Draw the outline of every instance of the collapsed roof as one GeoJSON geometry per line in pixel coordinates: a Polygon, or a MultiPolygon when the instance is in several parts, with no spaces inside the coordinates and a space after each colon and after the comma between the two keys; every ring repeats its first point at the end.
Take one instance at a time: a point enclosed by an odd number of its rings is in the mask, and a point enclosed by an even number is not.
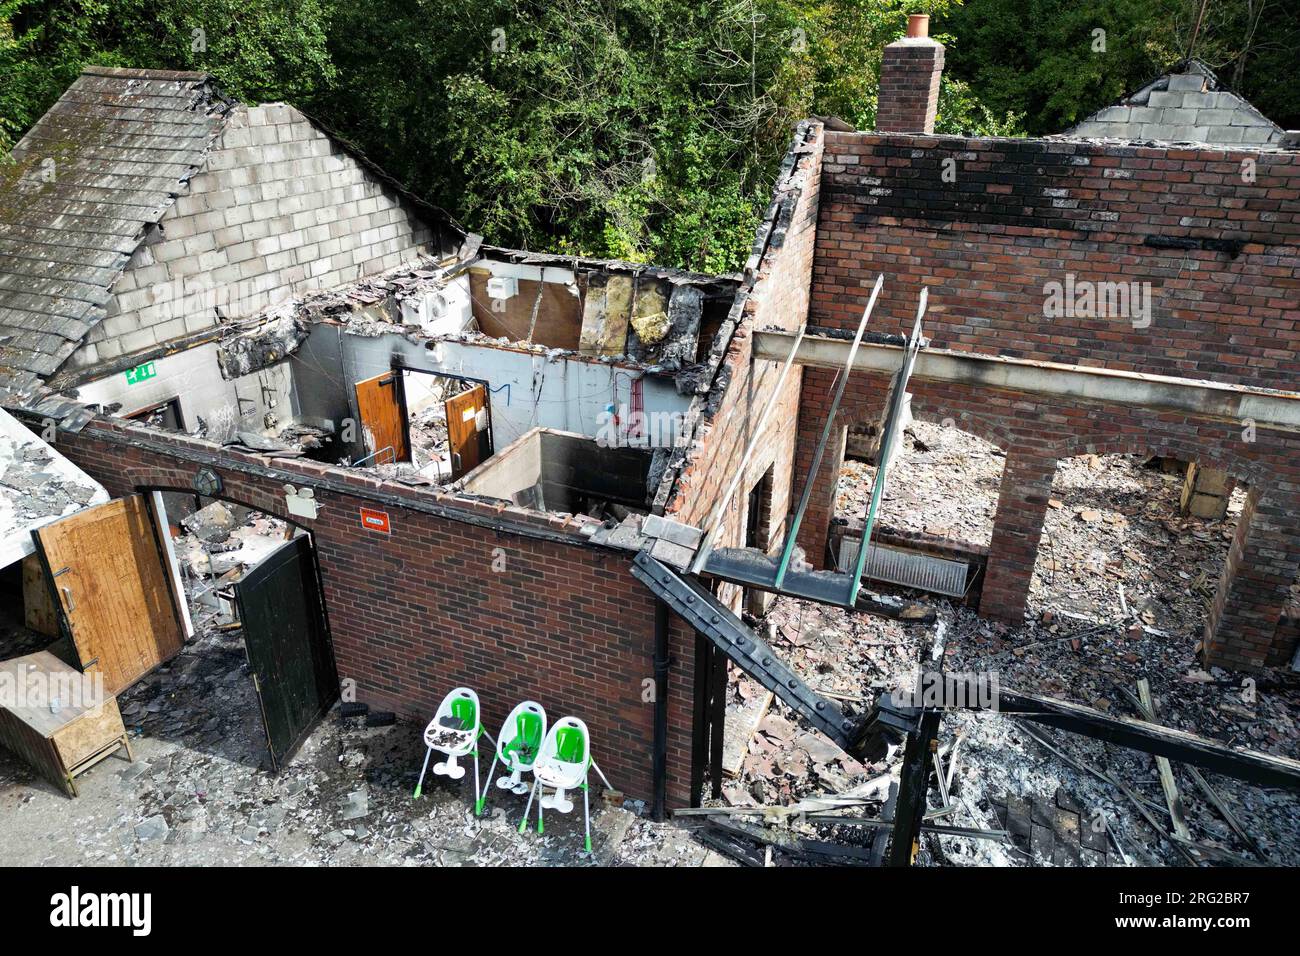
{"type": "Polygon", "coordinates": [[[0,567],[5,567],[34,552],[32,530],[76,512],[87,506],[109,501],[108,493],[102,486],[11,415],[0,409],[0,567]]]}
{"type": "Polygon", "coordinates": [[[202,165],[231,105],[216,89],[208,74],[88,67],[13,149],[14,163],[0,169],[0,392],[11,396],[29,396],[74,353],[88,333],[105,318],[111,288],[152,225],[156,225],[202,165]]]}

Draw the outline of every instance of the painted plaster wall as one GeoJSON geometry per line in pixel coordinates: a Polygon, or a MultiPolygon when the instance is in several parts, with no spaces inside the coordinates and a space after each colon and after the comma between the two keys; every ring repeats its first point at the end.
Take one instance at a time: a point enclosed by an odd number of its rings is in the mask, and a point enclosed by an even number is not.
{"type": "Polygon", "coordinates": [[[116,373],[78,388],[78,398],[83,402],[102,405],[121,404],[121,415],[127,416],[140,409],[178,397],[187,430],[195,430],[201,420],[208,425],[208,437],[217,442],[227,441],[239,430],[264,431],[267,427],[267,414],[272,415],[281,425],[293,419],[293,374],[288,361],[231,381],[223,379],[218,365],[216,343],[208,344],[153,360],[154,376],[132,384],[125,372],[116,373]]]}

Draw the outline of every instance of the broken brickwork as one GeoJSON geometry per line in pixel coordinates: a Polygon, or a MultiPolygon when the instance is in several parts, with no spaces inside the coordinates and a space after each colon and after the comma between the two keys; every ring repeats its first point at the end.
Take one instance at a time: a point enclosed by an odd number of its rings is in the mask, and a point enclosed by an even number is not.
{"type": "MultiPolygon", "coordinates": [[[[1255,386],[1295,389],[1300,323],[1294,299],[1300,276],[1300,155],[1037,140],[1014,141],[827,132],[809,323],[839,329],[855,328],[877,273],[887,280],[870,325],[875,332],[900,333],[911,327],[920,288],[930,288],[925,330],[934,347],[1255,386]],[[1045,284],[1075,280],[1151,283],[1150,325],[1115,316],[1045,318],[1045,284]],[[943,180],[946,159],[957,179],[943,180]]],[[[978,384],[912,383],[914,416],[953,424],[997,444],[1007,455],[981,611],[1017,624],[1022,618],[1056,462],[1080,453],[1162,454],[1223,469],[1252,490],[1208,625],[1207,659],[1241,668],[1280,663],[1287,644],[1277,630],[1300,565],[1300,436],[1180,413],[1015,393],[978,384]]],[[[806,474],[828,407],[835,371],[809,368],[803,372],[797,474],[806,474]]],[[[801,538],[811,561],[821,566],[842,454],[834,443],[816,480],[801,538]]],[[[840,413],[844,426],[880,421],[888,379],[859,373],[851,381],[840,413]]]]}
{"type": "MultiPolygon", "coordinates": [[[[340,678],[356,681],[356,699],[425,722],[444,694],[461,684],[479,692],[490,735],[519,700],[538,699],[555,719],[568,713],[582,717],[592,730],[594,755],[615,786],[633,798],[650,799],[654,701],[647,688],[653,675],[655,600],[629,573],[632,554],[593,547],[559,517],[481,504],[301,459],[268,459],[118,421],[96,420],[78,434],[59,434],[59,451],[104,483],[115,498],[148,488],[189,490],[200,466],[212,466],[224,479],[223,497],[301,525],[314,536],[340,678]],[[291,518],[285,507],[284,484],[313,488],[321,511],[315,520],[291,518]],[[365,531],[359,517],[363,506],[389,515],[390,534],[365,531]]],[[[689,796],[693,638],[676,620],[670,635],[668,758],[668,806],[685,806],[689,796]]]]}
{"type": "MultiPolygon", "coordinates": [[[[716,340],[725,347],[711,392],[701,395],[692,411],[698,416],[690,436],[691,444],[666,509],[674,518],[703,528],[738,467],[760,417],[780,378],[781,364],[752,361],[752,330],[762,328],[798,329],[807,320],[818,203],[822,142],[820,124],[803,124],[786,163],[769,218],[747,270],[747,286],[738,297],[730,320],[737,326],[729,339],[721,333],[716,340]]],[[[768,540],[758,544],[765,550],[778,546],[785,532],[785,516],[793,510],[791,478],[800,389],[800,368],[793,368],[767,426],[768,436],[756,448],[714,542],[716,547],[742,546],[749,492],[761,483],[769,468],[773,475],[758,506],[770,519],[759,523],[768,540]]]]}

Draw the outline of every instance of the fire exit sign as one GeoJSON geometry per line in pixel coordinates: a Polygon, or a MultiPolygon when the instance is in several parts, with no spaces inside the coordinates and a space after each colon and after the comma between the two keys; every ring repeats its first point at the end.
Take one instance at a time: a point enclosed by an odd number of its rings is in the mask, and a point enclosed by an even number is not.
{"type": "Polygon", "coordinates": [[[125,372],[128,384],[133,385],[156,377],[156,367],[154,362],[147,362],[125,372]]]}

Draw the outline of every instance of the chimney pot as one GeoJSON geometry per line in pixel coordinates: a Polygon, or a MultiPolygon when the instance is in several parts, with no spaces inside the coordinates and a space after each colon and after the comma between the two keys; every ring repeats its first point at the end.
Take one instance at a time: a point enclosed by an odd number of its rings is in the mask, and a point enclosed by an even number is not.
{"type": "Polygon", "coordinates": [[[906,36],[910,38],[923,38],[928,37],[928,31],[929,15],[923,14],[910,14],[908,20],[906,36]]]}

